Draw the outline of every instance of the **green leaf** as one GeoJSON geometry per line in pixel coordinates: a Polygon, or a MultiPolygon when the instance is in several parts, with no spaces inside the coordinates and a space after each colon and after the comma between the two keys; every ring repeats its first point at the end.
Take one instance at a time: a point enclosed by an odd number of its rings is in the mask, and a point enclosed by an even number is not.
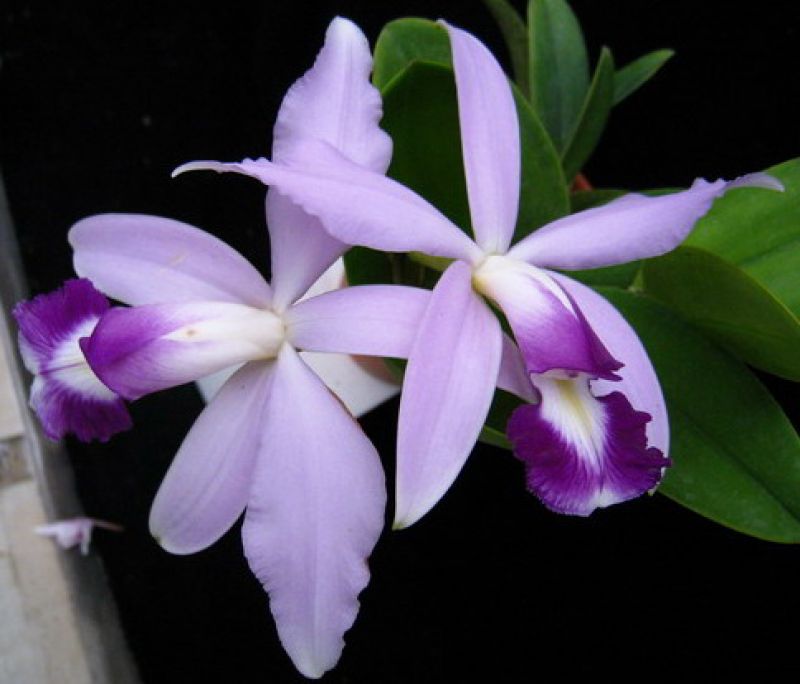
{"type": "Polygon", "coordinates": [[[688,239],[687,244],[705,249],[742,268],[789,308],[796,316],[800,316],[800,159],[794,159],[773,167],[765,171],[783,182],[786,192],[778,192],[754,188],[744,188],[731,191],[715,203],[712,209],[698,224],[688,239]]]}
{"type": "Polygon", "coordinates": [[[344,261],[348,285],[358,285],[388,283],[394,282],[392,265],[390,255],[364,247],[353,247],[344,254],[344,261]]]}
{"type": "Polygon", "coordinates": [[[578,173],[593,151],[600,139],[613,104],[614,86],[614,66],[612,54],[606,47],[601,52],[591,85],[578,118],[576,126],[565,148],[562,159],[565,178],[570,181],[578,173]]]}
{"type": "Polygon", "coordinates": [[[527,27],[517,11],[511,6],[507,0],[484,0],[484,3],[492,14],[502,33],[511,59],[515,82],[524,96],[529,99],[530,90],[528,61],[529,57],[529,41],[527,27]]]}
{"type": "Polygon", "coordinates": [[[684,251],[674,256],[669,255],[653,261],[646,267],[644,283],[647,290],[691,320],[747,362],[757,367],[793,380],[800,380],[800,272],[800,160],[793,160],[768,170],[787,186],[784,193],[755,188],[735,189],[717,201],[711,210],[697,225],[685,243],[684,251]]]}
{"type": "Polygon", "coordinates": [[[636,329],[656,368],[665,396],[670,417],[673,464],[658,491],[688,508],[722,524],[749,535],[778,542],[800,543],[800,440],[779,405],[745,365],[713,344],[667,308],[648,298],[612,288],[600,288],[600,292],[610,300],[636,329]]]}
{"type": "MultiPolygon", "coordinates": [[[[382,126],[394,140],[394,153],[388,175],[418,192],[464,230],[471,226],[462,158],[455,84],[452,69],[437,65],[415,62],[394,78],[384,92],[384,114],[382,126]]],[[[569,208],[567,191],[559,161],[552,144],[524,98],[515,89],[515,99],[518,109],[522,154],[520,207],[516,234],[518,238],[527,234],[532,230],[567,213],[569,208]]]]}
{"type": "Polygon", "coordinates": [[[579,23],[565,0],[530,0],[528,8],[530,91],[533,106],[559,151],[564,151],[577,124],[589,84],[589,70],[586,50],[579,23]]]}
{"type": "Polygon", "coordinates": [[[640,271],[642,263],[641,261],[634,261],[613,266],[579,271],[570,271],[564,273],[569,277],[592,286],[611,286],[626,289],[631,287],[636,279],[640,271]]]}
{"type": "Polygon", "coordinates": [[[390,82],[410,65],[415,62],[425,62],[451,66],[451,55],[449,43],[445,29],[440,25],[430,20],[418,18],[402,18],[387,23],[382,30],[375,45],[374,53],[373,84],[382,91],[390,82]]]}
{"type": "Polygon", "coordinates": [[[716,341],[750,364],[767,371],[794,380],[800,380],[800,326],[795,315],[755,279],[744,270],[703,249],[685,246],[657,259],[646,261],[643,271],[643,286],[645,291],[673,308],[716,341]]]}
{"type": "Polygon", "coordinates": [[[520,124],[521,168],[519,212],[513,242],[517,242],[538,228],[569,213],[569,197],[568,188],[557,152],[550,138],[530,105],[515,87],[513,92],[520,124]]]}
{"type": "Polygon", "coordinates": [[[471,226],[462,158],[455,85],[452,69],[441,66],[417,62],[411,64],[400,74],[395,77],[383,93],[384,113],[381,125],[393,139],[394,151],[388,175],[422,195],[453,222],[466,230],[471,226]]]}
{"type": "Polygon", "coordinates": [[[613,104],[617,105],[634,92],[655,75],[666,62],[675,54],[673,50],[667,49],[660,49],[642,56],[616,71],[614,78],[614,91],[613,104]]]}
{"type": "Polygon", "coordinates": [[[601,206],[628,193],[630,191],[619,189],[597,189],[593,190],[584,190],[573,193],[570,197],[571,209],[571,213],[575,213],[589,209],[601,206]]]}

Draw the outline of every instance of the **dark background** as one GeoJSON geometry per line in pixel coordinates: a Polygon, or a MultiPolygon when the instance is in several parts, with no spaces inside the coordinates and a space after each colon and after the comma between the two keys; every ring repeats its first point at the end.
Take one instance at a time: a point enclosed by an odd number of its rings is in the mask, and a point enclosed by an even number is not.
{"type": "MultiPolygon", "coordinates": [[[[479,446],[449,494],[424,520],[404,533],[385,533],[371,560],[373,577],[340,664],[324,681],[358,683],[460,681],[467,673],[493,681],[552,681],[573,676],[680,674],[797,675],[795,648],[800,602],[798,550],[747,538],[696,516],[661,496],[646,497],[579,520],[551,514],[525,492],[520,465],[506,452],[479,446]]],[[[272,121],[285,89],[311,64],[333,14],[353,18],[374,42],[384,21],[403,15],[442,16],[478,35],[505,60],[498,32],[479,0],[455,3],[410,1],[173,3],[169,2],[3,2],[0,83],[0,160],[32,293],[50,290],[72,274],[65,231],[82,216],[105,211],[145,212],[179,218],[219,234],[263,268],[268,264],[260,184],[237,177],[191,174],[172,182],[168,174],[177,164],[197,158],[233,160],[268,153],[272,121]]],[[[794,3],[574,1],[594,59],[601,44],[610,44],[620,65],[650,49],[672,46],[678,54],[653,83],[616,109],[587,174],[597,185],[639,188],[688,184],[695,176],[730,178],[799,155],[800,93],[797,77],[800,12],[794,3]]],[[[173,557],[159,549],[146,532],[148,508],[161,477],[202,404],[193,388],[185,387],[141,400],[132,407],[137,428],[105,445],[68,444],[87,514],[124,524],[125,535],[97,533],[95,547],[104,558],[127,634],[145,684],[165,682],[301,682],[279,645],[264,594],[244,563],[237,528],[209,550],[189,557],[173,557]]],[[[362,421],[383,455],[391,479],[396,402],[391,402],[362,421]]],[[[789,398],[789,386],[776,382],[776,391],[789,398]]]]}

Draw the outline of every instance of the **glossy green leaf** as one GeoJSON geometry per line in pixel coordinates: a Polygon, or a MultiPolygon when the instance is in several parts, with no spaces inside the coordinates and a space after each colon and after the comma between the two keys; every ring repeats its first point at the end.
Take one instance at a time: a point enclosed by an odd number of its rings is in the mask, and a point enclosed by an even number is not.
{"type": "Polygon", "coordinates": [[[687,244],[705,249],[740,267],[760,283],[800,318],[800,159],[794,159],[768,169],[768,173],[781,180],[785,187],[784,193],[760,189],[745,188],[732,191],[716,202],[713,208],[698,224],[688,239],[687,244]]]}
{"type": "Polygon", "coordinates": [[[631,287],[636,279],[640,271],[642,263],[641,261],[634,261],[613,266],[579,271],[573,271],[565,272],[565,275],[591,286],[611,286],[625,289],[631,287]]]}
{"type": "Polygon", "coordinates": [[[577,123],[565,148],[562,160],[565,178],[570,180],[578,173],[597,145],[604,129],[613,104],[614,88],[614,66],[612,54],[607,48],[603,48],[588,92],[577,120],[577,123]]]}
{"type": "Polygon", "coordinates": [[[800,380],[800,326],[795,315],[755,279],[742,269],[705,250],[686,246],[678,249],[662,257],[646,262],[643,271],[643,286],[645,291],[676,310],[715,340],[752,365],[772,373],[794,380],[800,380]]]}
{"type": "Polygon", "coordinates": [[[484,0],[484,3],[492,14],[502,33],[510,56],[514,75],[514,79],[522,94],[528,99],[530,90],[528,62],[529,58],[529,44],[528,29],[516,9],[506,0],[484,0]]]}
{"type": "MultiPolygon", "coordinates": [[[[384,93],[384,115],[381,126],[393,137],[394,152],[389,175],[422,195],[455,223],[467,231],[470,225],[462,158],[454,77],[451,68],[419,62],[412,64],[392,80],[384,93]]],[[[518,108],[521,142],[523,148],[520,205],[516,237],[524,236],[532,230],[568,213],[568,196],[559,161],[551,142],[526,101],[516,90],[515,99],[518,108]]]]}
{"type": "Polygon", "coordinates": [[[669,469],[659,491],[681,504],[717,522],[749,535],[778,542],[800,543],[800,440],[779,405],[745,365],[712,343],[666,307],[648,298],[612,288],[600,288],[600,292],[610,300],[636,329],[656,367],[666,399],[670,418],[673,466],[669,469]]]}
{"type": "Polygon", "coordinates": [[[594,190],[585,190],[572,193],[570,197],[571,213],[575,213],[604,205],[612,200],[627,194],[628,190],[616,189],[596,189],[594,190]]]}
{"type": "Polygon", "coordinates": [[[589,71],[587,54],[579,23],[565,0],[530,0],[528,7],[528,22],[530,55],[529,64],[531,103],[559,151],[565,151],[579,118],[589,85],[589,71]]]}
{"type": "Polygon", "coordinates": [[[614,90],[613,105],[620,103],[654,76],[660,69],[674,54],[674,50],[662,49],[644,55],[616,71],[614,78],[614,90]]]}
{"type": "Polygon", "coordinates": [[[359,285],[389,283],[395,282],[393,275],[393,265],[391,259],[391,255],[364,247],[356,246],[345,252],[344,259],[348,285],[359,285]]]}
{"type": "Polygon", "coordinates": [[[652,294],[670,305],[750,364],[792,380],[800,380],[800,216],[800,161],[794,160],[768,170],[785,183],[785,193],[755,188],[736,189],[717,201],[711,211],[700,221],[679,252],[649,262],[644,272],[644,287],[652,294]]]}
{"type": "Polygon", "coordinates": [[[382,91],[397,76],[411,64],[415,62],[425,62],[448,66],[452,65],[450,47],[446,32],[442,26],[430,20],[418,18],[402,18],[387,23],[382,30],[375,45],[374,53],[373,84],[382,91]]]}
{"type": "Polygon", "coordinates": [[[569,213],[569,197],[568,188],[556,149],[530,104],[526,101],[518,90],[513,90],[520,126],[521,162],[520,196],[519,211],[513,242],[517,242],[538,228],[569,213]]]}
{"type": "Polygon", "coordinates": [[[457,101],[453,74],[450,68],[415,61],[394,79],[384,93],[384,114],[381,124],[393,139],[394,149],[388,175],[411,188],[424,197],[455,223],[465,229],[469,229],[469,213],[459,131],[457,101]]]}

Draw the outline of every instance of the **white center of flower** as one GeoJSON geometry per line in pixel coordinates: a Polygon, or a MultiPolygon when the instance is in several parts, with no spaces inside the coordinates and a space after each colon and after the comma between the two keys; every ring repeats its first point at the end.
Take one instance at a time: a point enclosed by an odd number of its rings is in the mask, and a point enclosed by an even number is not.
{"type": "Polygon", "coordinates": [[[532,280],[544,291],[550,293],[570,311],[574,311],[572,304],[564,292],[545,271],[525,262],[502,255],[494,254],[488,256],[473,269],[472,284],[475,291],[501,305],[511,297],[519,290],[519,284],[521,280],[532,280]]]}
{"type": "Polygon", "coordinates": [[[192,344],[199,343],[221,343],[239,348],[238,356],[251,360],[275,358],[286,337],[286,328],[282,317],[271,311],[233,303],[220,303],[211,304],[203,303],[202,318],[177,328],[164,337],[165,339],[192,344]]]}
{"type": "Polygon", "coordinates": [[[602,404],[592,395],[587,377],[583,375],[570,379],[552,379],[539,376],[534,381],[542,396],[542,417],[558,430],[565,442],[574,446],[579,456],[587,463],[597,469],[602,463],[605,434],[605,413],[602,404]]]}

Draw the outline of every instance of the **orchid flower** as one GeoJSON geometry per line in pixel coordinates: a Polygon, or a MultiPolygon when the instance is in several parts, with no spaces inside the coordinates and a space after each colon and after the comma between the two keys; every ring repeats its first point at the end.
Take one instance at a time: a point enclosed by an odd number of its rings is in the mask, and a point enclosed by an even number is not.
{"type": "Polygon", "coordinates": [[[320,218],[330,235],[349,243],[392,252],[416,251],[453,260],[435,286],[412,347],[403,386],[398,433],[395,527],[406,527],[420,518],[441,498],[459,473],[477,438],[491,402],[501,357],[501,326],[484,298],[498,306],[510,325],[538,400],[518,409],[507,428],[517,456],[527,464],[529,488],[551,509],[580,516],[655,488],[668,461],[668,418],[656,375],[634,331],[600,295],[551,269],[589,269],[660,255],[678,246],[716,199],[733,187],[754,186],[780,189],[780,183],[767,175],[753,174],[729,183],[698,180],[686,191],[659,197],[634,195],[554,221],[510,247],[517,217],[520,181],[520,141],[516,109],[506,76],[485,46],[468,33],[443,23],[449,36],[457,90],[463,156],[474,241],[425,200],[397,182],[355,164],[321,141],[307,140],[279,163],[261,159],[238,163],[194,162],[175,170],[236,171],[259,179],[320,218]]]}
{"type": "Polygon", "coordinates": [[[25,366],[34,377],[29,402],[39,418],[46,435],[52,439],[59,439],[72,432],[81,440],[88,441],[95,438],[106,442],[114,433],[131,428],[131,419],[123,400],[102,383],[87,364],[80,346],[80,340],[90,335],[101,316],[110,306],[108,300],[86,279],[68,280],[59,290],[18,303],[13,312],[19,327],[18,343],[25,366]]]}
{"type": "Polygon", "coordinates": [[[81,555],[87,555],[91,541],[93,528],[99,528],[117,532],[121,532],[123,528],[118,524],[87,517],[72,518],[60,520],[34,528],[35,534],[54,538],[57,544],[63,549],[69,549],[79,544],[81,555]]]}
{"type": "MultiPolygon", "coordinates": [[[[323,231],[318,221],[275,192],[269,192],[266,207],[272,254],[272,281],[269,285],[251,264],[226,244],[197,228],[165,218],[137,215],[99,215],[82,220],[69,231],[76,270],[109,296],[133,307],[107,310],[81,347],[92,369],[107,387],[129,400],[208,375],[229,366],[244,364],[217,392],[185,438],[154,500],[150,518],[151,533],[168,552],[193,554],[215,542],[245,512],[242,536],[248,564],[270,594],[270,605],[283,646],[303,675],[317,678],[336,664],[358,609],[358,596],[370,578],[366,562],[382,530],[386,497],[383,472],[377,452],[351,415],[301,358],[299,350],[406,358],[429,292],[390,285],[341,289],[298,302],[307,289],[347,247],[323,231]]],[[[391,140],[378,126],[382,102],[369,82],[371,54],[365,37],[352,22],[335,19],[312,69],[287,92],[274,129],[274,158],[293,153],[297,140],[306,135],[328,142],[354,163],[382,175],[391,159],[391,140]]]]}

